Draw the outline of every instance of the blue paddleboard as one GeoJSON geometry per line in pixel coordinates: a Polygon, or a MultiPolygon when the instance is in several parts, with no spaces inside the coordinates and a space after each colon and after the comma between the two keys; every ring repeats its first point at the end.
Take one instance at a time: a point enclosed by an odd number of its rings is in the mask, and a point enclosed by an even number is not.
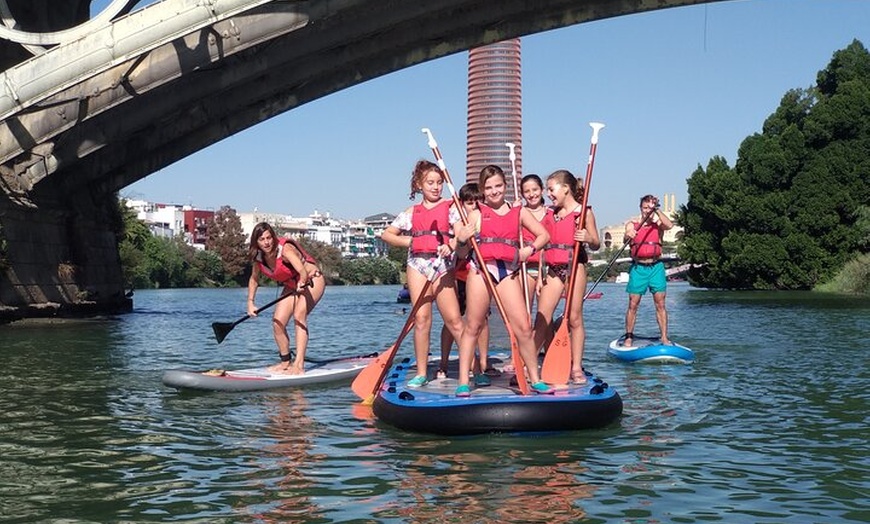
{"type": "Polygon", "coordinates": [[[695,360],[695,354],[691,349],[675,343],[667,345],[661,343],[661,339],[654,337],[644,337],[634,336],[633,345],[627,347],[622,345],[624,341],[624,336],[612,341],[609,346],[608,354],[617,359],[626,362],[649,363],[666,363],[689,364],[695,360]]]}

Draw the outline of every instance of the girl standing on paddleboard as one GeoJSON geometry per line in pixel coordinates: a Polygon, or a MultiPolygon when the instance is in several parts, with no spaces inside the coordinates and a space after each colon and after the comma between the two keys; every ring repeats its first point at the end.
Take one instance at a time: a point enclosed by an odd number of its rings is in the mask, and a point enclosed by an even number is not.
{"type": "Polygon", "coordinates": [[[406,385],[410,388],[422,387],[428,383],[427,370],[432,319],[432,301],[436,303],[445,326],[458,341],[464,329],[455,287],[453,256],[456,244],[453,234],[453,225],[461,220],[452,200],[442,198],[444,175],[440,168],[432,162],[422,160],[417,162],[412,174],[410,199],[414,199],[417,193],[422,193],[421,201],[400,213],[382,234],[381,239],[388,245],[409,248],[406,277],[412,301],[416,308],[414,327],[414,339],[417,373],[406,385]],[[420,296],[428,279],[433,279],[424,296],[420,296]]]}
{"type": "Polygon", "coordinates": [[[325,289],[325,279],[317,265],[317,261],[293,239],[277,237],[272,227],[268,223],[262,222],[256,225],[252,232],[249,247],[249,253],[253,265],[248,284],[247,303],[247,311],[249,316],[256,316],[255,298],[261,274],[283,285],[282,294],[295,294],[295,296],[282,300],[276,304],[272,322],[274,338],[278,347],[280,362],[270,367],[270,371],[292,375],[304,374],[304,362],[309,336],[307,318],[322,297],[325,289]],[[294,360],[290,351],[287,324],[292,316],[295,322],[296,355],[294,360]]]}
{"type": "Polygon", "coordinates": [[[549,235],[543,225],[524,207],[512,207],[505,202],[505,175],[499,166],[489,165],[482,170],[479,184],[483,189],[485,199],[478,209],[469,213],[467,226],[457,228],[457,238],[460,244],[464,244],[475,234],[475,225],[480,223],[479,246],[484,260],[482,268],[479,260],[472,260],[466,284],[466,327],[459,344],[460,358],[459,385],[456,390],[456,396],[469,396],[471,391],[468,382],[475,346],[488,312],[491,299],[483,271],[488,271],[504,308],[527,370],[532,390],[539,393],[549,393],[552,389],[540,380],[536,351],[526,311],[519,272],[520,264],[546,245],[549,235]],[[520,225],[534,234],[534,240],[525,244],[523,248],[519,249],[520,225]]]}
{"type": "Polygon", "coordinates": [[[557,170],[547,178],[547,193],[553,204],[553,220],[549,225],[550,241],[546,249],[547,270],[538,299],[537,320],[535,326],[535,340],[548,348],[554,333],[553,314],[568,284],[572,267],[578,272],[575,278],[569,323],[572,363],[571,378],[574,383],[581,384],[586,381],[582,368],[582,359],[585,343],[585,329],[583,319],[583,302],[587,281],[586,265],[588,258],[585,247],[581,247],[576,265],[572,264],[574,242],[586,243],[592,251],[601,247],[595,219],[591,206],[587,206],[584,230],[579,228],[584,188],[568,170],[557,170]]]}
{"type": "MultiPolygon", "coordinates": [[[[553,210],[545,204],[543,196],[544,190],[543,182],[537,174],[530,174],[523,177],[520,186],[527,210],[543,225],[552,236],[553,210]]],[[[535,298],[540,295],[546,270],[546,250],[536,251],[526,262],[527,276],[527,290],[529,294],[529,310],[533,311],[535,298]]],[[[536,348],[540,350],[544,341],[538,337],[536,331],[543,321],[542,317],[536,314],[532,323],[535,338],[536,348]]],[[[527,229],[523,227],[523,235],[524,243],[528,244],[534,241],[535,235],[527,229]]]]}

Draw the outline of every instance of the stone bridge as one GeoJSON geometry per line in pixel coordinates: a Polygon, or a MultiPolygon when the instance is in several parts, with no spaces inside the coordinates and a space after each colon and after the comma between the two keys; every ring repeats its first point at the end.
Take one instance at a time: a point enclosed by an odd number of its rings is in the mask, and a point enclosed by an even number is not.
{"type": "Polygon", "coordinates": [[[403,68],[488,43],[585,22],[665,8],[706,3],[718,0],[438,0],[389,2],[381,0],[165,0],[134,10],[137,0],[114,0],[96,17],[90,20],[90,0],[0,0],[0,243],[0,319],[127,310],[132,303],[125,297],[116,237],[120,229],[115,193],[126,186],[226,137],[320,97],[403,68]]]}

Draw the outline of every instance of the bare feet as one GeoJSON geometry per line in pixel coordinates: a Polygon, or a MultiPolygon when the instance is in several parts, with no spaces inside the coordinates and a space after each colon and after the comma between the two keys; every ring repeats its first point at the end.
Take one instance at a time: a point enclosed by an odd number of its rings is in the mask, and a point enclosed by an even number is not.
{"type": "Polygon", "coordinates": [[[271,373],[287,375],[300,375],[304,374],[304,370],[301,367],[283,362],[274,365],[267,368],[271,373]]]}
{"type": "Polygon", "coordinates": [[[663,345],[673,345],[672,341],[671,341],[666,337],[661,337],[661,341],[663,345]]]}
{"type": "Polygon", "coordinates": [[[582,369],[573,369],[571,372],[571,380],[574,384],[579,385],[586,384],[587,380],[585,373],[582,369]]]}
{"type": "Polygon", "coordinates": [[[631,337],[628,337],[624,338],[622,345],[624,347],[632,347],[633,343],[633,341],[631,337]]]}

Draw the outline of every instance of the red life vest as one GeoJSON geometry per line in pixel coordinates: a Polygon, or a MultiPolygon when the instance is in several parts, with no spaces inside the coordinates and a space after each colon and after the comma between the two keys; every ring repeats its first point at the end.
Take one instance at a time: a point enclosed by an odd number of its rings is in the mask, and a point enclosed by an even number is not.
{"type": "Polygon", "coordinates": [[[649,224],[639,227],[640,223],[633,221],[633,226],[638,234],[631,240],[631,245],[630,249],[632,258],[638,259],[659,258],[662,252],[659,224],[649,224]]]}
{"type": "Polygon", "coordinates": [[[479,238],[480,251],[485,261],[501,260],[511,262],[516,262],[518,256],[520,216],[521,207],[513,207],[504,215],[499,215],[489,206],[481,203],[480,208],[481,224],[479,238]]]}
{"type": "MultiPolygon", "coordinates": [[[[555,222],[552,208],[547,208],[545,213],[540,222],[549,233],[551,231],[555,222]]],[[[532,232],[525,228],[523,228],[523,236],[524,246],[532,245],[536,237],[532,232]]],[[[533,255],[528,258],[526,262],[530,264],[539,264],[542,250],[538,250],[533,255]]]]}
{"type": "Polygon", "coordinates": [[[411,234],[412,238],[410,252],[411,256],[436,253],[439,246],[448,242],[452,232],[449,222],[449,211],[452,201],[444,200],[429,210],[421,204],[413,205],[411,234]]]}
{"type": "Polygon", "coordinates": [[[265,265],[262,259],[262,253],[258,254],[257,261],[260,271],[269,278],[287,286],[295,288],[298,284],[299,276],[299,272],[283,259],[282,252],[286,248],[285,244],[288,243],[300,252],[302,260],[309,263],[316,264],[316,260],[308,253],[293,239],[283,238],[279,238],[276,259],[275,270],[273,271],[265,265]]]}
{"type": "MultiPolygon", "coordinates": [[[[554,216],[550,232],[550,241],[546,247],[547,251],[546,258],[547,263],[554,265],[569,264],[573,256],[574,244],[574,235],[580,220],[580,212],[575,209],[563,218],[558,219],[554,216]]],[[[589,260],[585,249],[581,248],[578,263],[585,263],[589,260]]]]}

